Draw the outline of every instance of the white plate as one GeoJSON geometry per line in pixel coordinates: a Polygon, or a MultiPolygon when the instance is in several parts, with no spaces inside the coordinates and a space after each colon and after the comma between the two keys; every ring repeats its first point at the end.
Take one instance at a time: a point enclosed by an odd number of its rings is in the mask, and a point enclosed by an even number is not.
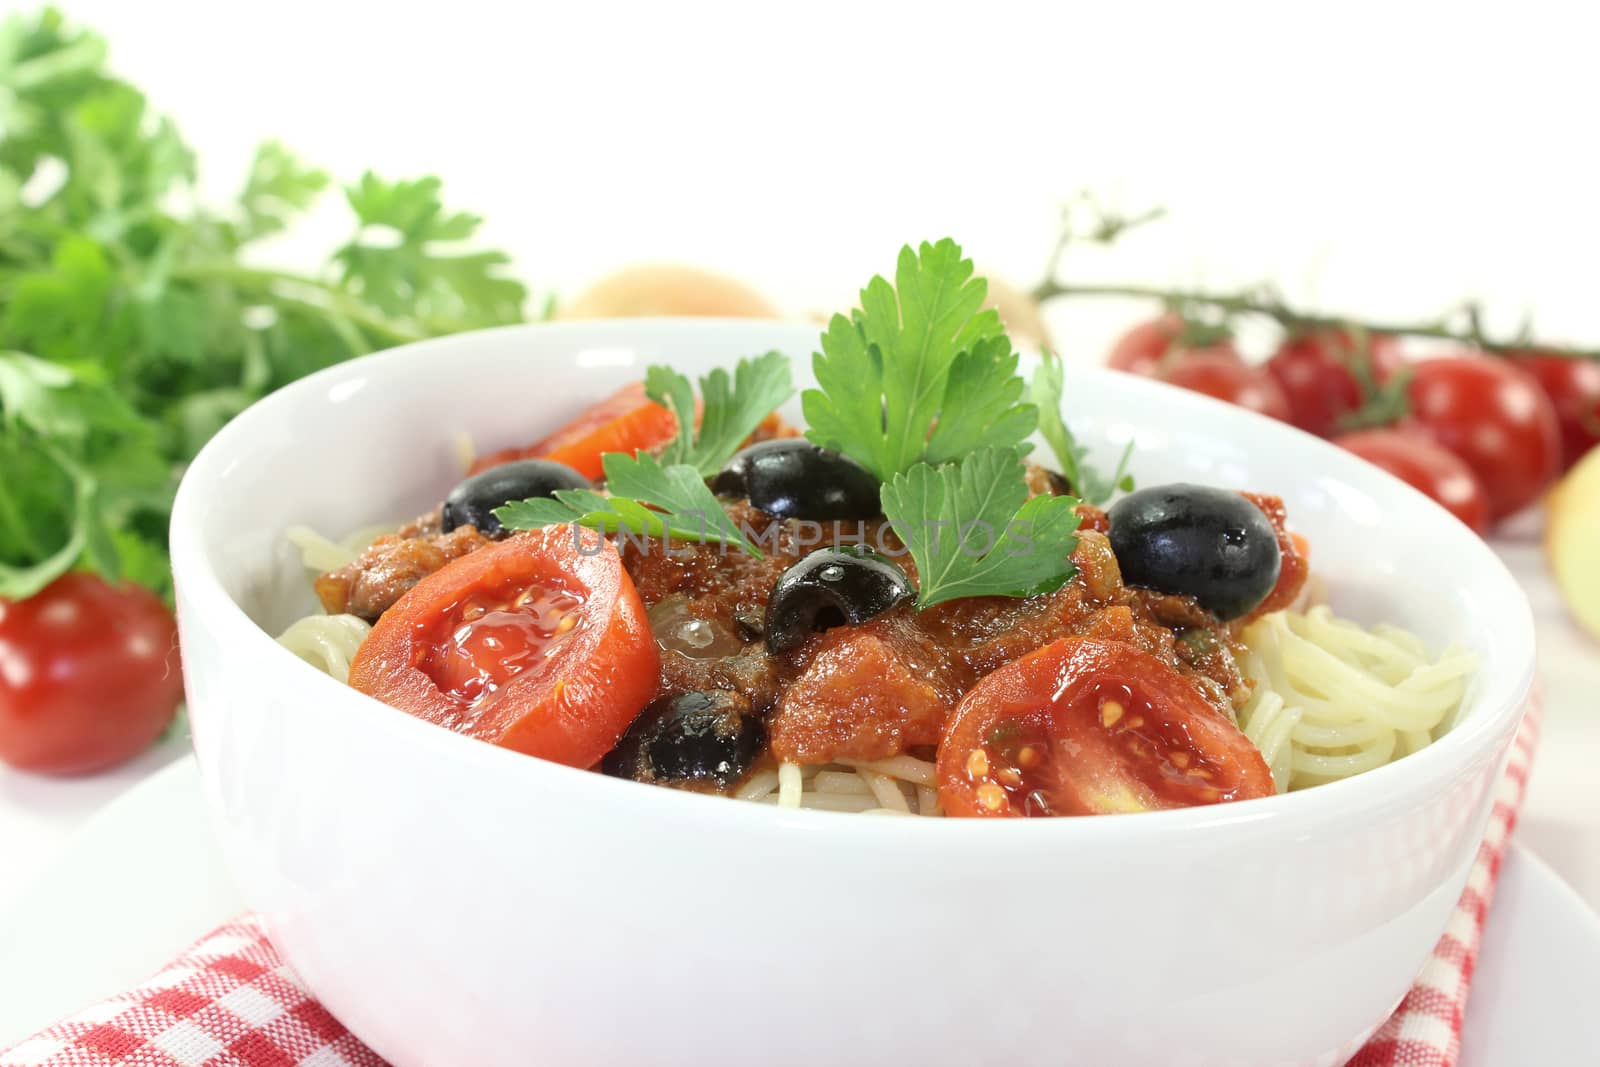
{"type": "MultiPolygon", "coordinates": [[[[194,759],[184,758],[135,787],[81,828],[57,863],[0,918],[0,1049],[67,1014],[139,982],[194,940],[243,909],[204,814],[194,759]]],[[[1479,962],[1467,1018],[1462,1067],[1501,1067],[1529,1063],[1573,1063],[1575,1053],[1600,1048],[1600,1013],[1593,1011],[1593,992],[1600,987],[1600,919],[1540,861],[1514,845],[1506,861],[1479,962]]]]}

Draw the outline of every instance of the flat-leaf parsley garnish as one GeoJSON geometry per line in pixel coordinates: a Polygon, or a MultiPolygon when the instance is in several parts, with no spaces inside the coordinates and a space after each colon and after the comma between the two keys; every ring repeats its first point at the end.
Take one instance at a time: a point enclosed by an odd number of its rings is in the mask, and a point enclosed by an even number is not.
{"type": "Polygon", "coordinates": [[[686,464],[665,465],[649,454],[606,453],[601,459],[610,496],[590,490],[557,490],[552,498],[537,498],[508,503],[493,512],[507,529],[537,529],[546,526],[573,523],[610,533],[704,542],[718,542],[733,545],[758,558],[762,555],[731,520],[696,468],[686,464]]]}
{"type": "Polygon", "coordinates": [[[532,529],[571,522],[609,533],[730,544],[756,557],[763,555],[732,521],[705,482],[706,476],[717,471],[766,416],[792,395],[788,359],[779,352],[770,352],[758,357],[739,361],[732,376],[720,368],[701,379],[701,412],[697,428],[694,389],[686,377],[661,364],[647,368],[646,394],[675,413],[679,430],[659,456],[606,453],[602,458],[607,494],[586,490],[558,490],[552,498],[536,498],[505,505],[494,512],[507,529],[532,529]]]}
{"type": "Polygon", "coordinates": [[[841,450],[885,481],[922,460],[948,461],[982,445],[1022,447],[1038,420],[1032,404],[1018,403],[1024,390],[997,311],[982,308],[988,287],[949,238],[900,251],[894,286],[879,275],[861,291],[861,309],[851,318],[836,313],[823,335],[812,364],[819,386],[801,395],[808,436],[815,444],[841,450]]]}
{"type": "Polygon", "coordinates": [[[1031,383],[1030,394],[1039,414],[1039,430],[1054,454],[1063,475],[1072,489],[1082,500],[1095,505],[1105,504],[1117,490],[1132,491],[1135,482],[1127,469],[1134,443],[1130,440],[1123,450],[1114,473],[1108,477],[1086,462],[1087,449],[1078,444],[1063,420],[1061,409],[1064,388],[1062,360],[1056,354],[1045,351],[1031,383]]]}
{"type": "Polygon", "coordinates": [[[917,464],[882,487],[884,511],[916,562],[919,584],[919,609],[962,597],[990,595],[1024,597],[1052,591],[1069,580],[1075,571],[1070,559],[1079,522],[1073,498],[1042,495],[1029,498],[1023,465],[1016,448],[982,448],[959,463],[941,465],[917,464]]]}
{"type": "Polygon", "coordinates": [[[678,433],[660,455],[664,464],[688,464],[707,476],[717,473],[762,421],[792,396],[789,361],[781,352],[773,351],[752,359],[740,359],[732,376],[719,367],[700,379],[702,410],[696,427],[693,387],[687,377],[664,365],[652,365],[646,370],[646,393],[651,399],[672,410],[678,421],[678,433]]]}
{"type": "MultiPolygon", "coordinates": [[[[1018,374],[1019,359],[995,311],[983,307],[986,285],[952,239],[901,249],[894,284],[876,276],[862,292],[859,312],[832,317],[812,362],[819,385],[801,396],[811,442],[841,451],[880,477],[882,512],[917,564],[920,608],[963,597],[994,595],[1025,597],[1056,590],[1073,576],[1077,499],[1031,495],[1022,461],[1045,404],[1044,432],[1075,485],[1107,497],[1123,470],[1105,485],[1088,468],[1060,418],[1062,378],[1059,362],[1048,357],[1032,387],[1018,374]]],[[[740,362],[732,376],[718,369],[701,379],[698,428],[694,389],[688,378],[665,365],[648,368],[646,393],[678,416],[678,432],[657,456],[605,455],[606,493],[578,489],[507,505],[494,512],[507,528],[522,529],[572,522],[604,531],[723,543],[761,555],[726,514],[705,481],[791,392],[787,360],[776,352],[740,362]]]]}

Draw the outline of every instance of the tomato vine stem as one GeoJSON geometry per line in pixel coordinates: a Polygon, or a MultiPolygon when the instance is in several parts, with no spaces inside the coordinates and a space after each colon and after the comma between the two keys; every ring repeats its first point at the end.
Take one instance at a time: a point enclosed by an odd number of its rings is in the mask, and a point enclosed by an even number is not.
{"type": "Polygon", "coordinates": [[[1382,322],[1297,310],[1270,293],[1248,291],[1232,293],[1131,284],[1063,283],[1048,278],[1033,289],[1031,294],[1039,303],[1058,298],[1091,297],[1114,297],[1155,300],[1176,308],[1210,308],[1228,315],[1258,315],[1272,319],[1290,331],[1359,328],[1373,334],[1421,337],[1457,342],[1489,352],[1506,353],[1534,351],[1552,357],[1600,361],[1600,349],[1553,345],[1526,339],[1495,339],[1483,333],[1475,306],[1467,307],[1468,328],[1459,330],[1442,321],[1408,322],[1382,322]]]}

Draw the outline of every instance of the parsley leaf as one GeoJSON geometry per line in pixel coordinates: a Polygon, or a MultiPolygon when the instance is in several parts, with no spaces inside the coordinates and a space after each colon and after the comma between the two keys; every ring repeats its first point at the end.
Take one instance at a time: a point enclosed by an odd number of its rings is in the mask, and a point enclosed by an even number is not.
{"type": "Polygon", "coordinates": [[[753,359],[740,359],[732,377],[719,367],[700,379],[700,394],[704,405],[696,428],[694,394],[688,379],[665,365],[653,365],[646,370],[646,393],[653,400],[674,411],[679,431],[660,456],[666,464],[689,464],[707,476],[717,473],[761,422],[792,395],[788,358],[778,351],[772,351],[753,359]]]}
{"type": "Polygon", "coordinates": [[[520,321],[527,294],[525,287],[502,272],[510,260],[502,252],[463,252],[456,246],[473,237],[482,221],[477,215],[445,211],[440,196],[441,181],[436,177],[388,182],[369,171],[345,193],[361,227],[356,236],[335,253],[345,287],[387,314],[423,317],[448,317],[472,326],[488,326],[520,321]]]}
{"type": "Polygon", "coordinates": [[[924,460],[933,465],[958,460],[983,447],[1015,447],[1024,455],[1033,447],[1024,440],[1034,432],[1040,416],[1032,403],[1019,403],[1027,385],[1016,372],[1019,360],[1007,336],[1003,334],[982,340],[956,357],[949,374],[947,412],[960,412],[941,417],[928,442],[924,460]]]}
{"type": "Polygon", "coordinates": [[[650,454],[607,453],[602,460],[609,496],[590,490],[558,490],[552,499],[532,499],[506,504],[493,513],[509,529],[533,529],[564,523],[575,523],[610,533],[621,532],[626,535],[662,537],[699,542],[717,542],[732,545],[759,559],[763,555],[731,520],[696,468],[687,464],[664,465],[650,454]]]}
{"type": "Polygon", "coordinates": [[[388,345],[521,318],[525,289],[506,274],[503,254],[463,245],[477,236],[478,218],[445,209],[438,179],[387,182],[369,174],[345,191],[358,231],[328,264],[304,273],[263,268],[241,260],[241,251],[296,224],[330,180],[275,142],[261,145],[235,202],[212,210],[196,207],[196,157],[170,120],[155,113],[140,90],[108,71],[105,41],[50,9],[0,18],[0,596],[25,597],[76,565],[113,577],[121,573],[165,593],[165,531],[178,472],[222,423],[264,394],[320,368],[388,345]]]}
{"type": "Polygon", "coordinates": [[[861,293],[861,309],[851,319],[835,314],[812,362],[819,386],[801,396],[812,442],[844,451],[885,481],[931,455],[950,457],[973,445],[1020,446],[1033,427],[1034,414],[1010,385],[1016,364],[1007,365],[1009,349],[997,311],[982,308],[987,286],[952,239],[901,249],[894,284],[876,276],[861,293]],[[944,412],[952,423],[936,446],[929,441],[944,412]]]}
{"type": "Polygon", "coordinates": [[[1069,558],[1076,544],[1076,500],[1068,497],[1036,496],[1029,499],[1019,450],[988,447],[973,453],[961,462],[937,467],[921,462],[883,486],[882,495],[885,515],[916,561],[919,585],[919,610],[956,598],[989,595],[1028,597],[1060,588],[1076,571],[1069,558]]]}
{"type": "Polygon", "coordinates": [[[1108,501],[1117,490],[1130,491],[1134,488],[1134,479],[1127,469],[1133,446],[1132,440],[1125,446],[1114,473],[1108,478],[1086,462],[1088,449],[1078,444],[1062,418],[1061,405],[1063,393],[1063,363],[1058,355],[1045,350],[1029,390],[1039,413],[1039,431],[1049,445],[1069,485],[1087,503],[1101,505],[1108,501]]]}
{"type": "Polygon", "coordinates": [[[238,239],[241,243],[285,230],[295,216],[305,211],[330,182],[324,171],[304,165],[282,144],[270,140],[258,147],[239,198],[242,219],[238,227],[238,239]]]}

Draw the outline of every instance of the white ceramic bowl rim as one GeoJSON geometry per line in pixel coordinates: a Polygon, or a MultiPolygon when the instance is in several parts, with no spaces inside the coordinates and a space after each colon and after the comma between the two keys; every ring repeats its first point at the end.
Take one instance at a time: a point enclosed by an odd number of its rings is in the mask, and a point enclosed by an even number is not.
{"type": "MultiPolygon", "coordinates": [[[[175,579],[208,627],[218,628],[221,641],[252,643],[287,670],[314,671],[323,679],[330,714],[363,716],[373,730],[425,730],[418,742],[436,745],[440,758],[473,762],[485,775],[524,773],[562,776],[578,804],[598,795],[617,805],[630,793],[639,805],[701,805],[678,814],[811,828],[832,835],[925,835],[942,847],[954,838],[968,847],[1011,840],[1011,834],[1036,835],[1064,844],[1072,840],[1223,831],[1228,827],[1267,823],[1294,831],[1315,832],[1332,824],[1363,820],[1382,810],[1405,805],[1474,760],[1488,758],[1496,740],[1520,714],[1533,684],[1532,614],[1524,595],[1497,555],[1473,533],[1430,502],[1461,546],[1506,608],[1497,621],[1515,637],[1512,660],[1525,665],[1515,676],[1483,678],[1476,710],[1438,741],[1397,761],[1353,777],[1293,793],[1254,800],[1114,817],[1004,820],[859,818],[825,810],[787,809],[632,782],[540,760],[458,734],[397,711],[328,677],[277,643],[228,594],[202,539],[199,497],[234,464],[232,444],[254,425],[387,363],[436,358],[445,363],[452,348],[479,344],[486,335],[511,336],[535,330],[558,342],[568,337],[577,345],[597,331],[617,332],[619,321],[514,325],[418,342],[335,365],[282,388],[247,409],[222,429],[202,450],[185,473],[172,513],[171,550],[175,579]]],[[[628,327],[657,336],[681,332],[773,330],[776,324],[734,319],[627,319],[628,327]]],[[[1223,402],[1157,382],[1139,382],[1167,410],[1218,408],[1223,402]]],[[[1390,477],[1328,443],[1319,441],[1329,467],[1355,481],[1390,477]]],[[[1275,433],[1302,433],[1254,413],[1232,408],[1235,417],[1269,425],[1275,433]]]]}

